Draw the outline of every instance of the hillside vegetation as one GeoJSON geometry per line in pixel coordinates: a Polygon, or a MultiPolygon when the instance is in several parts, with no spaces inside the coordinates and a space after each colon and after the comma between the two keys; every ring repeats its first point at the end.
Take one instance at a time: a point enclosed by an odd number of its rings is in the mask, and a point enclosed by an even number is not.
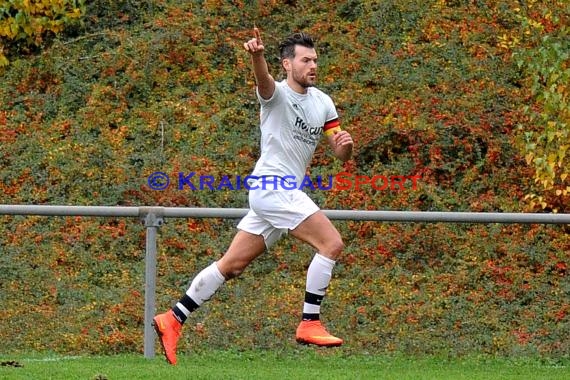
{"type": "MultiPolygon", "coordinates": [[[[570,11],[567,1],[412,0],[300,2],[124,0],[113,2],[98,0],[80,7],[80,24],[73,18],[64,30],[45,30],[32,41],[4,39],[0,92],[0,204],[143,205],[203,207],[247,207],[247,191],[179,189],[179,173],[233,178],[250,174],[259,152],[258,110],[252,72],[241,44],[252,36],[253,25],[260,27],[272,73],[280,78],[276,47],[282,36],[301,29],[318,37],[319,86],[333,97],[345,128],[356,142],[355,159],[341,165],[323,145],[318,149],[310,174],[312,178],[346,172],[352,175],[418,176],[417,188],[376,190],[372,187],[310,191],[322,209],[513,212],[569,212],[568,29],[570,11]],[[150,189],[147,179],[154,171],[169,174],[172,184],[164,191],[150,189]]],[[[570,353],[570,239],[568,226],[336,222],[348,246],[336,269],[322,317],[333,331],[346,339],[348,351],[372,353],[534,355],[562,358],[570,353]]],[[[4,351],[44,351],[102,353],[141,351],[144,293],[144,229],[137,220],[102,218],[1,217],[0,222],[0,335],[5,339],[4,351]]],[[[240,278],[229,283],[189,320],[181,346],[183,353],[213,347],[278,348],[294,344],[292,335],[302,306],[306,268],[314,252],[292,239],[284,239],[240,278]]],[[[183,293],[192,274],[223,254],[235,231],[235,220],[171,220],[159,230],[158,308],[165,309],[183,293]]]]}

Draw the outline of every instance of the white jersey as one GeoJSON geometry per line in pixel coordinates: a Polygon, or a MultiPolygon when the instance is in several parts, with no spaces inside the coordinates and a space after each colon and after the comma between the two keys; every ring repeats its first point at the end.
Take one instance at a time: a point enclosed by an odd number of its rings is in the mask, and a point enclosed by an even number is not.
{"type": "Polygon", "coordinates": [[[314,87],[309,87],[306,94],[300,94],[292,90],[285,80],[276,83],[275,92],[270,99],[263,99],[257,94],[261,107],[260,115],[261,143],[261,155],[255,166],[252,176],[263,177],[263,176],[294,177],[298,184],[302,181],[313,156],[316,147],[324,131],[339,126],[337,111],[331,98],[320,90],[314,87]]]}

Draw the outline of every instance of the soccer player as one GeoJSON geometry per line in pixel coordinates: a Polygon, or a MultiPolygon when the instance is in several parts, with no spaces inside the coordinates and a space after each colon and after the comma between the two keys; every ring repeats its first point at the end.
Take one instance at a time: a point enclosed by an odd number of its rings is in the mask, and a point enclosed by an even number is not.
{"type": "Polygon", "coordinates": [[[321,303],[331,279],[333,267],[344,247],[340,234],[330,221],[314,202],[302,191],[289,186],[285,189],[270,183],[261,183],[268,178],[301,182],[313,156],[315,148],[323,134],[336,157],[343,161],[350,160],[354,143],[349,133],[340,129],[338,114],[331,98],[314,86],[317,79],[317,56],[312,37],[304,33],[295,33],[285,39],[279,46],[282,67],[286,73],[286,79],[277,83],[270,74],[264,55],[264,46],[258,29],[254,28],[254,37],[244,44],[244,49],[250,54],[256,83],[256,93],[261,106],[261,154],[252,173],[253,180],[249,184],[249,213],[237,224],[238,231],[225,254],[221,258],[197,274],[187,291],[172,309],[154,318],[153,325],[160,339],[167,361],[176,365],[176,349],[182,326],[190,314],[211,297],[224,282],[240,275],[249,264],[279,239],[282,235],[287,233],[311,245],[317,252],[314,256],[308,269],[302,319],[296,331],[296,340],[301,343],[322,346],[340,346],[343,340],[330,334],[319,320],[321,303]]]}

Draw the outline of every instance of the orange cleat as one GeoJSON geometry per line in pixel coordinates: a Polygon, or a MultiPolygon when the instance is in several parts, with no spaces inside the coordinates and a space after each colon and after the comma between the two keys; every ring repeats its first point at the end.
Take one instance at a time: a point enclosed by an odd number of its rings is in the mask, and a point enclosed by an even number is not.
{"type": "Polygon", "coordinates": [[[153,326],[159,338],[166,359],[170,364],[175,365],[177,361],[176,354],[177,343],[181,333],[181,324],[174,316],[172,309],[167,312],[153,317],[153,326]]]}
{"type": "Polygon", "coordinates": [[[339,346],[343,344],[343,340],[330,334],[318,319],[314,321],[302,321],[299,325],[296,332],[296,342],[304,344],[310,344],[327,347],[339,346]]]}

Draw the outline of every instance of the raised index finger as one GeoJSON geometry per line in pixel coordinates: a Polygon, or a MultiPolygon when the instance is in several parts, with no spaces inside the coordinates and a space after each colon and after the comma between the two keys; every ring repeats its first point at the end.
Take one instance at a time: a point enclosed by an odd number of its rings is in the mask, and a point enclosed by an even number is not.
{"type": "Polygon", "coordinates": [[[256,27],[254,27],[254,34],[257,41],[259,44],[261,41],[261,39],[259,29],[256,27]]]}

